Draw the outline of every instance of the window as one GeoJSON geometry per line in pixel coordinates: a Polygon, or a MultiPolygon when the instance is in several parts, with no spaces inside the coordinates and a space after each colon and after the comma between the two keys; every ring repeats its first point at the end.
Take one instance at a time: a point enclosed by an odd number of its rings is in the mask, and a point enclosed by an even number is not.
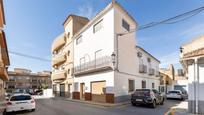
{"type": "Polygon", "coordinates": [[[147,60],[150,64],[151,60],[150,57],[149,59],[148,57],[147,60]]]}
{"type": "Polygon", "coordinates": [[[135,88],[135,84],[134,80],[128,80],[129,91],[128,89],[129,92],[133,92],[135,88]]]}
{"type": "Polygon", "coordinates": [[[85,57],[81,57],[83,58],[80,58],[80,65],[81,69],[84,69],[85,67],[84,63],[85,65],[85,57]]]}
{"type": "Polygon", "coordinates": [[[70,69],[68,69],[68,74],[70,74],[70,69]]]}
{"type": "Polygon", "coordinates": [[[70,50],[68,50],[68,57],[70,54],[70,50]]]}
{"type": "Polygon", "coordinates": [[[145,89],[146,87],[146,81],[142,81],[142,89],[145,89]]]}
{"type": "Polygon", "coordinates": [[[100,21],[96,23],[93,27],[93,33],[95,33],[100,30],[103,26],[102,22],[104,21],[102,20],[100,20],[100,21]]]}
{"type": "Polygon", "coordinates": [[[156,88],[155,87],[155,83],[152,83],[152,89],[156,88]]]}
{"type": "Polygon", "coordinates": [[[122,27],[126,29],[128,32],[130,29],[130,27],[128,23],[123,19],[122,20],[122,27]]]}
{"type": "Polygon", "coordinates": [[[76,41],[76,45],[80,44],[82,41],[82,36],[81,36],[77,38],[76,41]]]}
{"type": "Polygon", "coordinates": [[[79,83],[77,82],[75,82],[74,85],[74,91],[78,91],[78,87],[79,83]]]}

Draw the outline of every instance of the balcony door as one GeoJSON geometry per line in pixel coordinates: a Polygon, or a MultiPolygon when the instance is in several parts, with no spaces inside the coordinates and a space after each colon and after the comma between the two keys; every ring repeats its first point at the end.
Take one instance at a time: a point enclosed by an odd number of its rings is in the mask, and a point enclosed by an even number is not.
{"type": "Polygon", "coordinates": [[[95,53],[95,66],[100,65],[103,63],[102,60],[103,59],[99,59],[102,57],[102,50],[97,50],[95,53]]]}

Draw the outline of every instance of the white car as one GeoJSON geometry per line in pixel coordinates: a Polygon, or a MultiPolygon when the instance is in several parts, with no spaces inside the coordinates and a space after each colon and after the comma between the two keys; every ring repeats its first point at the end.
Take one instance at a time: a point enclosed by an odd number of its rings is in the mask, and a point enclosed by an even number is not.
{"type": "Polygon", "coordinates": [[[16,94],[12,95],[7,101],[6,110],[6,112],[12,112],[26,110],[35,111],[36,106],[35,101],[33,97],[30,96],[32,95],[26,94],[16,94]]]}
{"type": "Polygon", "coordinates": [[[170,91],[166,94],[166,98],[169,99],[177,99],[184,100],[185,98],[182,92],[183,91],[177,90],[172,90],[174,91],[170,91]]]}

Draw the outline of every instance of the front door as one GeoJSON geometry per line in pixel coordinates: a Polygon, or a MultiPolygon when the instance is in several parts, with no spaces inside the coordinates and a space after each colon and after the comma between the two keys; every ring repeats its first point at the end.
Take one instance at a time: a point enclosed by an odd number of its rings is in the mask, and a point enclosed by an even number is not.
{"type": "Polygon", "coordinates": [[[81,83],[80,86],[80,99],[84,100],[85,94],[85,83],[81,83]]]}
{"type": "Polygon", "coordinates": [[[65,84],[60,84],[60,96],[64,97],[65,95],[65,84]]]}

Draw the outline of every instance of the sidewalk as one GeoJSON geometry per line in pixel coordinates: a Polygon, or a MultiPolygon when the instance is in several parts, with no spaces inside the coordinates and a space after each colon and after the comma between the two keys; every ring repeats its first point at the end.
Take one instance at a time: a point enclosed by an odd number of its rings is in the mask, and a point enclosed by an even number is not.
{"type": "Polygon", "coordinates": [[[66,98],[65,100],[68,101],[81,103],[93,105],[105,107],[111,107],[109,108],[114,107],[124,106],[130,104],[129,100],[128,102],[116,103],[113,104],[109,103],[102,103],[90,101],[77,100],[75,99],[66,98]]]}
{"type": "Polygon", "coordinates": [[[197,115],[195,114],[188,113],[188,102],[186,101],[184,101],[182,102],[177,105],[173,107],[170,108],[175,111],[174,115],[197,115]]]}
{"type": "Polygon", "coordinates": [[[50,97],[41,95],[33,95],[32,97],[35,99],[49,99],[54,97],[50,97]]]}

